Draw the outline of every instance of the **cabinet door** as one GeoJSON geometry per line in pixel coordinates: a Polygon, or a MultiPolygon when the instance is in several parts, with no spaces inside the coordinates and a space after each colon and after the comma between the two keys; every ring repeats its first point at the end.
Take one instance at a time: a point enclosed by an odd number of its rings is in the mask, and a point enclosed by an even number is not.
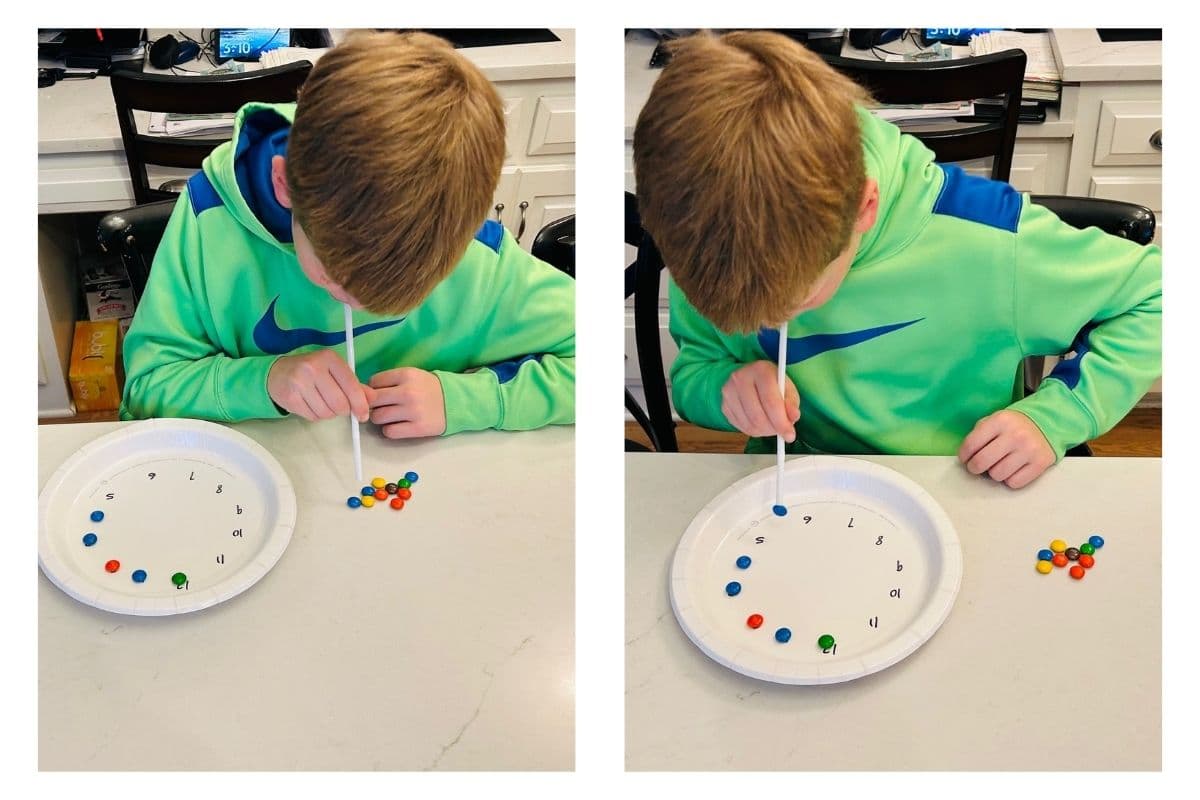
{"type": "Polygon", "coordinates": [[[522,249],[528,251],[538,232],[548,224],[575,213],[574,166],[559,165],[545,168],[528,167],[520,168],[516,192],[516,204],[511,213],[506,209],[504,216],[504,223],[517,239],[522,249]]]}

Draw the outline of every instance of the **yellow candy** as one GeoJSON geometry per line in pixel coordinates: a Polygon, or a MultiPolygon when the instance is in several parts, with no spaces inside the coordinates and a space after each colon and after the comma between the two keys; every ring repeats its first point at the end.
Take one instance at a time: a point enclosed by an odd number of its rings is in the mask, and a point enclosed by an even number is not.
{"type": "Polygon", "coordinates": [[[364,507],[372,507],[376,502],[374,496],[361,496],[361,502],[364,507]]]}
{"type": "Polygon", "coordinates": [[[1053,552],[1058,553],[1064,552],[1067,546],[1066,542],[1060,539],[1055,539],[1050,544],[1050,548],[1053,552]]]}
{"type": "Polygon", "coordinates": [[[1052,562],[1044,560],[1039,560],[1036,565],[1037,571],[1042,574],[1047,574],[1051,572],[1053,568],[1052,562]]]}
{"type": "Polygon", "coordinates": [[[371,482],[372,486],[377,489],[384,488],[387,482],[383,477],[375,477],[371,482]]]}

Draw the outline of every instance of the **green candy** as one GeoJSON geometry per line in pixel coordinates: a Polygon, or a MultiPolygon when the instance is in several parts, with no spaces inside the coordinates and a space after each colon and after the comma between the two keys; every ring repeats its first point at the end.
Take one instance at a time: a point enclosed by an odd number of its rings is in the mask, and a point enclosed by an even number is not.
{"type": "Polygon", "coordinates": [[[410,481],[404,478],[402,478],[397,481],[397,488],[410,488],[412,484],[410,481]]]}
{"type": "Polygon", "coordinates": [[[1085,554],[1090,555],[1094,554],[1095,550],[1094,546],[1089,543],[1082,543],[1078,549],[1081,554],[1085,554]]]}
{"type": "Polygon", "coordinates": [[[171,579],[173,584],[177,586],[181,586],[187,582],[187,577],[183,572],[178,572],[173,575],[171,579]]]}
{"type": "Polygon", "coordinates": [[[825,634],[820,636],[817,642],[818,646],[823,650],[829,649],[835,644],[835,640],[833,636],[828,634],[825,634]]]}

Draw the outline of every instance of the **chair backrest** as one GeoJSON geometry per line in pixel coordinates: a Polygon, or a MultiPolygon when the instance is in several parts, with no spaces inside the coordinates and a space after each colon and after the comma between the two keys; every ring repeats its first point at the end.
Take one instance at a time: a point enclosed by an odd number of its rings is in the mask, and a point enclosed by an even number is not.
{"type": "Polygon", "coordinates": [[[540,230],[531,245],[531,254],[537,258],[548,263],[573,278],[575,277],[575,216],[573,214],[548,224],[540,230]]]}
{"type": "Polygon", "coordinates": [[[626,390],[626,407],[642,427],[658,452],[676,452],[678,447],[667,387],[660,340],[658,299],[664,263],[651,238],[641,227],[635,195],[625,192],[625,243],[637,247],[637,259],[627,267],[625,277],[626,297],[634,296],[635,344],[639,362],[639,370],[647,408],[642,411],[630,393],[626,390]]]}
{"type": "Polygon", "coordinates": [[[911,133],[932,149],[940,162],[954,162],[991,156],[993,160],[991,178],[1008,182],[1011,169],[1026,61],[1025,52],[1014,49],[976,57],[927,62],[879,62],[835,56],[825,57],[826,62],[871,92],[876,101],[887,104],[918,104],[973,100],[1003,96],[1003,112],[999,119],[984,123],[960,123],[952,127],[912,130],[911,133]]]}
{"type": "Polygon", "coordinates": [[[137,204],[176,197],[175,193],[150,188],[146,165],[199,168],[205,156],[225,140],[218,138],[170,137],[137,132],[133,111],[189,113],[233,113],[249,101],[278,102],[295,102],[299,89],[311,70],[311,62],[301,61],[274,68],[250,72],[215,75],[183,76],[114,70],[109,78],[135,197],[137,204]]]}

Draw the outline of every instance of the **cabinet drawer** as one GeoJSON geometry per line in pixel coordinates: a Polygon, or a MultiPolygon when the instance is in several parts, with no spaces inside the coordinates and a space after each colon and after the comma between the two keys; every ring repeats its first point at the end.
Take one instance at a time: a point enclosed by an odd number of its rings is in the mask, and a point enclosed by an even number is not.
{"type": "Polygon", "coordinates": [[[542,96],[538,98],[531,130],[528,152],[530,156],[575,153],[574,106],[574,96],[563,96],[542,96]]]}
{"type": "Polygon", "coordinates": [[[1101,101],[1093,163],[1098,166],[1161,165],[1162,106],[1160,101],[1101,101]],[[1159,147],[1151,143],[1157,136],[1159,147]]]}
{"type": "Polygon", "coordinates": [[[1092,175],[1088,195],[1093,197],[1140,204],[1157,213],[1162,210],[1162,181],[1160,176],[1116,176],[1092,175]]]}

